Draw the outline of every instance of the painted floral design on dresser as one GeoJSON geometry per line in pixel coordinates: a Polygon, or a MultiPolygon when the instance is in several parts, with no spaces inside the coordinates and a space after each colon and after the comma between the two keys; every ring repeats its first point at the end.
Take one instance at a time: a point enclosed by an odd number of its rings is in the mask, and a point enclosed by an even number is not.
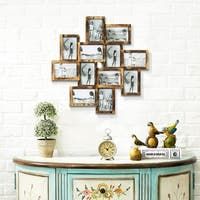
{"type": "Polygon", "coordinates": [[[182,185],[180,185],[179,182],[176,186],[176,188],[174,192],[169,192],[167,196],[167,200],[185,200],[189,198],[186,198],[186,193],[183,189],[182,185]]]}
{"type": "Polygon", "coordinates": [[[118,200],[125,199],[122,197],[126,196],[131,187],[129,186],[124,188],[122,184],[117,185],[113,184],[100,183],[96,187],[88,186],[86,183],[83,189],[76,187],[76,191],[80,200],[113,200],[120,199],[118,200]]]}
{"type": "Polygon", "coordinates": [[[49,199],[48,180],[48,176],[44,176],[39,174],[30,174],[23,172],[19,172],[18,175],[18,183],[19,187],[18,192],[18,199],[21,200],[47,200],[49,199]]]}
{"type": "Polygon", "coordinates": [[[160,184],[159,191],[159,200],[190,200],[190,187],[189,189],[190,181],[190,176],[189,172],[187,172],[185,173],[176,174],[174,175],[160,176],[159,181],[159,186],[160,184]]]}

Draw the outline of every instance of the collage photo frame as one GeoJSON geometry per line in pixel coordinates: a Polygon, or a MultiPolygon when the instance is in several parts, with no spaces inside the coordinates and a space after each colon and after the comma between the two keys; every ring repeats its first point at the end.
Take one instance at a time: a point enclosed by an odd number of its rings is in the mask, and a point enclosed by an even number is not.
{"type": "Polygon", "coordinates": [[[149,69],[149,51],[145,49],[141,50],[135,49],[126,49],[127,45],[131,45],[131,41],[132,29],[131,24],[106,24],[105,16],[87,16],[85,22],[85,42],[80,40],[80,36],[77,34],[60,34],[60,60],[52,60],[52,81],[76,81],[78,86],[71,87],[69,92],[70,100],[69,106],[74,107],[96,107],[96,114],[115,114],[115,90],[120,88],[122,96],[141,96],[141,72],[149,69]]]}

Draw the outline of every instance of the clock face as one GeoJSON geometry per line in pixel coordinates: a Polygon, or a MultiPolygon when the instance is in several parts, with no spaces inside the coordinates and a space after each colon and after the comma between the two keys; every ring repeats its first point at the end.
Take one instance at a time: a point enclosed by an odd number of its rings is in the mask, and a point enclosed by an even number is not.
{"type": "Polygon", "coordinates": [[[117,148],[116,150],[116,146],[113,142],[109,141],[106,141],[102,142],[99,146],[99,152],[102,157],[106,159],[110,159],[114,157],[113,156],[116,154],[117,148]]]}

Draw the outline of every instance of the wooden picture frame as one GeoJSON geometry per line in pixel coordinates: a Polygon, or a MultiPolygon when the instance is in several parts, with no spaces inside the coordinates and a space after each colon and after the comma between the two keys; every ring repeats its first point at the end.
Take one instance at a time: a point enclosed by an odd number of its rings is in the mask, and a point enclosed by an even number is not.
{"type": "Polygon", "coordinates": [[[51,68],[52,74],[51,72],[52,81],[78,81],[79,79],[78,72],[78,68],[79,64],[75,62],[66,61],[62,60],[53,60],[51,66],[52,64],[52,70],[51,68]]]}
{"type": "Polygon", "coordinates": [[[96,85],[97,71],[97,63],[95,62],[80,62],[79,65],[79,70],[78,70],[80,78],[78,82],[78,86],[94,86],[96,85]]]}
{"type": "Polygon", "coordinates": [[[96,113],[99,114],[115,114],[115,89],[111,88],[99,88],[97,89],[96,98],[96,113]]]}
{"type": "Polygon", "coordinates": [[[148,69],[148,65],[149,55],[148,50],[123,50],[123,57],[124,67],[134,68],[137,69],[146,70],[148,69]]]}
{"type": "Polygon", "coordinates": [[[80,39],[79,35],[75,34],[61,34],[60,37],[60,58],[61,60],[70,61],[77,61],[78,59],[78,44],[80,39]]]}
{"type": "Polygon", "coordinates": [[[105,41],[105,17],[103,16],[87,16],[86,19],[86,42],[89,43],[93,43],[98,44],[96,43],[103,44],[105,41]]]}
{"type": "Polygon", "coordinates": [[[92,44],[81,42],[79,44],[79,61],[86,62],[104,62],[105,60],[105,46],[101,44],[92,44]]]}
{"type": "Polygon", "coordinates": [[[111,68],[113,69],[107,68],[101,68],[103,69],[98,69],[97,74],[97,87],[106,88],[121,88],[122,86],[122,69],[120,68],[111,68]]]}
{"type": "Polygon", "coordinates": [[[70,106],[73,107],[94,107],[96,104],[96,91],[94,87],[84,86],[86,87],[70,87],[70,106]]]}
{"type": "Polygon", "coordinates": [[[106,43],[109,44],[131,44],[131,24],[106,24],[106,43]]]}
{"type": "Polygon", "coordinates": [[[107,44],[105,47],[105,67],[111,68],[116,67],[116,68],[121,67],[122,67],[123,63],[123,46],[119,44],[107,44]]]}
{"type": "Polygon", "coordinates": [[[127,68],[124,68],[123,71],[123,86],[121,90],[121,95],[126,96],[137,96],[141,95],[141,72],[139,70],[127,68]]]}

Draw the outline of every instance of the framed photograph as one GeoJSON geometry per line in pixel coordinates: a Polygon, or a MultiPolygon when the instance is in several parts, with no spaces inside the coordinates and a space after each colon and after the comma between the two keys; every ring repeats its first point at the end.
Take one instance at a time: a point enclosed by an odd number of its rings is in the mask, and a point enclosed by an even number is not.
{"type": "Polygon", "coordinates": [[[73,107],[91,107],[96,105],[95,101],[96,97],[96,92],[94,88],[92,87],[71,87],[70,90],[70,106],[73,107]]]}
{"type": "Polygon", "coordinates": [[[90,44],[81,42],[80,45],[79,50],[80,48],[80,55],[79,59],[80,61],[95,62],[104,62],[105,60],[104,56],[105,58],[104,52],[105,54],[105,49],[104,45],[98,44],[90,44]]]}
{"type": "Polygon", "coordinates": [[[52,63],[52,81],[75,81],[79,80],[78,71],[78,63],[68,61],[58,60],[60,61],[53,60],[52,63]]]}
{"type": "Polygon", "coordinates": [[[121,94],[124,96],[137,96],[135,95],[139,96],[141,93],[141,83],[140,85],[141,79],[141,75],[140,71],[133,69],[126,69],[126,67],[123,71],[123,87],[121,91],[121,94]]]}
{"type": "Polygon", "coordinates": [[[131,44],[131,24],[106,24],[106,43],[119,44],[131,44]]]}
{"type": "Polygon", "coordinates": [[[78,59],[78,47],[79,39],[79,35],[73,34],[61,34],[60,37],[60,56],[61,60],[73,61],[77,61],[78,59]]]}
{"type": "Polygon", "coordinates": [[[105,17],[103,16],[87,16],[86,19],[86,41],[89,43],[104,43],[105,39],[105,17]]]}
{"type": "Polygon", "coordinates": [[[115,90],[111,88],[98,88],[97,91],[96,101],[97,103],[96,109],[96,113],[101,114],[115,114],[115,90]]]}
{"type": "Polygon", "coordinates": [[[139,69],[143,69],[146,70],[148,66],[148,51],[146,50],[124,50],[124,56],[123,54],[124,60],[124,66],[127,67],[139,69]]]}
{"type": "Polygon", "coordinates": [[[80,79],[78,83],[79,86],[92,86],[96,85],[96,79],[97,67],[97,63],[91,62],[81,62],[79,66],[79,71],[80,79]]]}
{"type": "Polygon", "coordinates": [[[97,74],[97,83],[98,87],[107,88],[121,88],[122,86],[122,70],[120,69],[98,69],[97,74]]]}
{"type": "Polygon", "coordinates": [[[106,57],[105,61],[106,59],[105,67],[121,67],[122,65],[123,58],[122,55],[123,57],[122,45],[114,44],[109,44],[111,45],[106,45],[106,57]]]}

